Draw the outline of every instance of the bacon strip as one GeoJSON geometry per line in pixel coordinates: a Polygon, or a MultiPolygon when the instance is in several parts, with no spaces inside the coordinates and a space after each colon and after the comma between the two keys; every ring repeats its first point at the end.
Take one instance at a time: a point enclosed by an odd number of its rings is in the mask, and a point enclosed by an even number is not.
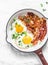
{"type": "Polygon", "coordinates": [[[33,44],[37,44],[38,40],[42,41],[44,38],[47,32],[46,21],[44,18],[38,18],[40,17],[31,12],[27,12],[27,15],[25,16],[19,16],[18,18],[24,23],[28,30],[32,32],[34,36],[34,40],[32,42],[33,44]],[[29,21],[30,22],[27,21],[28,19],[29,21]]]}

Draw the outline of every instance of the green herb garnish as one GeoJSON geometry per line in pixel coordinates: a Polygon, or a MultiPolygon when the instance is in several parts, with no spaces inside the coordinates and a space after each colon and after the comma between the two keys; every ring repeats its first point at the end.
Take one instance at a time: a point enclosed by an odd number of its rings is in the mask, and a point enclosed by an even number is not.
{"type": "Polygon", "coordinates": [[[30,44],[29,47],[32,47],[33,45],[34,44],[30,44]]]}
{"type": "Polygon", "coordinates": [[[25,32],[21,32],[23,33],[16,33],[12,34],[12,39],[16,39],[20,34],[22,37],[23,34],[27,35],[27,33],[25,32]]]}
{"type": "Polygon", "coordinates": [[[16,18],[14,18],[13,21],[16,21],[16,18]]]}
{"type": "Polygon", "coordinates": [[[48,4],[48,2],[45,3],[48,4]]]}
{"type": "Polygon", "coordinates": [[[42,8],[43,6],[42,2],[41,4],[40,4],[42,8]]]}
{"type": "Polygon", "coordinates": [[[29,45],[26,46],[29,47],[29,45]]]}
{"type": "Polygon", "coordinates": [[[17,35],[16,37],[15,34],[12,34],[12,39],[16,39],[17,35]]]}
{"type": "Polygon", "coordinates": [[[22,43],[17,44],[20,46],[22,46],[22,43]]]}
{"type": "Polygon", "coordinates": [[[25,21],[29,23],[31,21],[29,19],[25,19],[27,20],[25,21]]]}
{"type": "Polygon", "coordinates": [[[12,35],[12,39],[15,39],[20,35],[17,33],[13,34],[12,35]]]}
{"type": "Polygon", "coordinates": [[[20,44],[21,43],[17,44],[20,45],[20,44]]]}
{"type": "Polygon", "coordinates": [[[26,16],[22,16],[23,20],[25,17],[26,16]]]}
{"type": "Polygon", "coordinates": [[[20,43],[21,43],[21,41],[17,41],[20,43]]]}
{"type": "Polygon", "coordinates": [[[15,25],[19,24],[17,23],[16,21],[15,25]]]}
{"type": "Polygon", "coordinates": [[[20,38],[19,36],[18,39],[20,38]]]}
{"type": "Polygon", "coordinates": [[[43,11],[46,11],[46,9],[43,9],[43,11]]]}
{"type": "Polygon", "coordinates": [[[27,35],[27,32],[22,32],[21,36],[22,35],[24,34],[27,35]]]}

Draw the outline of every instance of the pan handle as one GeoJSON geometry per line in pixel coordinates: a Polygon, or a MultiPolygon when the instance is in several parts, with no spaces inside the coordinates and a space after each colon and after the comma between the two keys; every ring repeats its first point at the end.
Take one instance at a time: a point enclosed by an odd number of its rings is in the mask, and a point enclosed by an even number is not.
{"type": "Polygon", "coordinates": [[[42,48],[34,52],[39,56],[39,57],[43,65],[48,65],[48,64],[44,57],[42,53],[42,48]]]}

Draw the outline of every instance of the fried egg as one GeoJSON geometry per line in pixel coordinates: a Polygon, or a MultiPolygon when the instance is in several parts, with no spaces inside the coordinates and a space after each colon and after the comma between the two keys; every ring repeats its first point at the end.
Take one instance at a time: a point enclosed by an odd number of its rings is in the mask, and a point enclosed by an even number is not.
{"type": "Polygon", "coordinates": [[[30,32],[30,35],[28,31],[27,31],[26,35],[24,34],[20,36],[16,39],[15,44],[17,44],[18,47],[23,48],[28,48],[32,47],[33,44],[30,42],[33,40],[33,36],[30,32]]]}
{"type": "Polygon", "coordinates": [[[16,45],[21,48],[27,48],[32,47],[32,43],[31,43],[33,39],[33,35],[28,29],[27,31],[27,27],[18,19],[16,21],[12,23],[12,28],[13,28],[12,32],[13,30],[12,35],[12,39],[16,39],[14,40],[16,45]]]}
{"type": "Polygon", "coordinates": [[[14,32],[21,33],[24,31],[26,31],[26,29],[27,29],[23,23],[23,22],[20,21],[22,20],[16,19],[16,21],[12,23],[12,27],[14,32]]]}

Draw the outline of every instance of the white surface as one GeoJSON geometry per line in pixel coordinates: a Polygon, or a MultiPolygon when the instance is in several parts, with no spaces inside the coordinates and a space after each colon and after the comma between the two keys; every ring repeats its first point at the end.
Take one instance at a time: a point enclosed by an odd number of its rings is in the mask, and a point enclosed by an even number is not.
{"type": "MultiPolygon", "coordinates": [[[[47,17],[48,17],[48,9],[48,5],[45,5],[45,1],[48,1],[46,0],[23,0],[25,1],[21,0],[0,0],[0,65],[20,65],[18,64],[25,65],[32,65],[30,64],[35,65],[40,64],[41,65],[41,63],[39,59],[35,54],[31,53],[27,53],[27,54],[20,52],[16,50],[16,51],[7,43],[5,39],[6,35],[6,25],[8,20],[13,13],[21,9],[28,8],[36,9],[37,10],[41,12],[47,17]],[[41,6],[40,8],[40,3],[44,3],[44,6],[47,10],[46,12],[43,12],[41,6]]],[[[48,45],[47,43],[43,51],[44,56],[47,62],[48,62],[48,45]]]]}

